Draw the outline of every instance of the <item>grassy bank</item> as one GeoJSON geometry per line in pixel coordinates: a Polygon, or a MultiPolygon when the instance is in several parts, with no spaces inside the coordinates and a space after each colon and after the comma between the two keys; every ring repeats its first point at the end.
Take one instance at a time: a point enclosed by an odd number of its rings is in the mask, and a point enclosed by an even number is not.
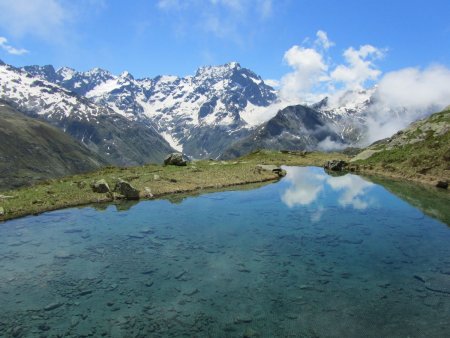
{"type": "Polygon", "coordinates": [[[190,163],[184,167],[153,165],[126,168],[108,167],[91,173],[52,180],[29,187],[8,191],[0,192],[0,207],[4,209],[4,214],[0,217],[0,221],[62,208],[98,203],[112,202],[118,197],[113,193],[94,193],[90,185],[96,181],[102,179],[106,180],[110,187],[114,188],[115,183],[120,179],[126,180],[136,188],[140,190],[142,199],[150,198],[147,194],[150,190],[154,198],[175,194],[194,193],[212,189],[218,190],[233,186],[253,183],[273,181],[279,179],[278,175],[268,171],[256,169],[257,164],[293,165],[300,166],[322,166],[325,161],[332,159],[348,159],[345,155],[330,153],[285,153],[270,151],[260,151],[232,161],[198,161],[190,163]]]}

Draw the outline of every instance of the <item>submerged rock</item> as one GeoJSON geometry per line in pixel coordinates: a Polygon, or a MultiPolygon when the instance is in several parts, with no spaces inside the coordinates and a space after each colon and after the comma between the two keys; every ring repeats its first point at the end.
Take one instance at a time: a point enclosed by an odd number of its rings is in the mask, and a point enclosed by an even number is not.
{"type": "Polygon", "coordinates": [[[110,189],[108,183],[103,179],[101,179],[97,181],[92,185],[92,190],[97,193],[106,193],[110,192],[110,189]]]}
{"type": "Polygon", "coordinates": [[[342,160],[330,160],[332,161],[328,161],[323,165],[324,169],[330,170],[333,171],[343,171],[347,165],[347,162],[346,162],[342,160]]]}
{"type": "Polygon", "coordinates": [[[64,303],[53,303],[46,306],[44,308],[45,311],[50,311],[58,308],[62,306],[63,304],[64,303]]]}
{"type": "Polygon", "coordinates": [[[187,160],[184,158],[182,153],[171,153],[173,154],[169,154],[164,160],[164,165],[187,166],[187,160]]]}
{"type": "Polygon", "coordinates": [[[116,184],[114,190],[116,192],[123,196],[127,199],[132,200],[139,199],[139,190],[132,186],[130,183],[123,180],[119,180],[116,184]]]}

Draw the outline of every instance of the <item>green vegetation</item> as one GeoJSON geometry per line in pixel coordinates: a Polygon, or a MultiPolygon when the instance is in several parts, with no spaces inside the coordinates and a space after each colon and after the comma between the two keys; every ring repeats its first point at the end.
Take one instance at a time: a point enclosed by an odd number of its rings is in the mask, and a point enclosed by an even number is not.
{"type": "Polygon", "coordinates": [[[439,180],[444,181],[450,181],[450,110],[446,110],[432,115],[428,118],[414,123],[410,127],[388,139],[374,144],[365,151],[375,151],[366,159],[358,160],[358,155],[353,163],[357,164],[362,171],[377,173],[389,176],[400,177],[413,180],[431,183],[439,180]]]}
{"type": "Polygon", "coordinates": [[[127,168],[107,167],[95,172],[47,181],[33,186],[4,192],[0,196],[0,205],[4,210],[4,215],[0,215],[0,220],[4,220],[37,213],[74,206],[96,203],[112,202],[119,197],[114,193],[94,193],[91,186],[95,182],[104,178],[112,189],[119,179],[125,180],[141,191],[141,198],[151,198],[150,191],[154,198],[174,194],[203,191],[207,189],[221,189],[244,184],[277,180],[279,175],[256,168],[256,164],[295,165],[304,166],[308,165],[321,166],[326,161],[332,159],[348,159],[345,155],[339,154],[310,153],[294,152],[285,153],[272,151],[257,151],[247,156],[231,161],[199,161],[190,163],[184,167],[155,165],[149,165],[127,168]]]}

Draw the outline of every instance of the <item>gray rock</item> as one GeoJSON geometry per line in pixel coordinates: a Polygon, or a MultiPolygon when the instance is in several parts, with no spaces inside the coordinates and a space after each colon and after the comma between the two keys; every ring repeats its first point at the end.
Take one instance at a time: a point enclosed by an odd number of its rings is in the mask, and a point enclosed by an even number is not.
{"type": "Polygon", "coordinates": [[[123,180],[119,180],[116,184],[114,190],[116,192],[123,196],[127,199],[130,200],[134,200],[139,199],[139,190],[138,190],[130,184],[130,183],[123,180]]]}
{"type": "Polygon", "coordinates": [[[101,179],[97,181],[92,185],[92,190],[97,193],[105,193],[110,192],[110,189],[108,183],[103,179],[101,179]]]}
{"type": "Polygon", "coordinates": [[[164,165],[168,165],[185,166],[187,165],[187,160],[184,158],[182,153],[171,153],[173,154],[169,154],[164,160],[164,165]]]}
{"type": "Polygon", "coordinates": [[[323,167],[328,170],[335,171],[343,171],[347,165],[347,162],[346,162],[342,160],[333,160],[326,162],[323,167]]]}

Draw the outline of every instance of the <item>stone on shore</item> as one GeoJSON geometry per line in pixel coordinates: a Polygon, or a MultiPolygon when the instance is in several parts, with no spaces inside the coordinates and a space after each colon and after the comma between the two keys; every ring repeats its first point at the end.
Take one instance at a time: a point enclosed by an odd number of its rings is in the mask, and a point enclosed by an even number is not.
{"type": "Polygon", "coordinates": [[[108,183],[103,179],[101,179],[97,181],[92,185],[92,190],[97,193],[106,193],[110,192],[110,189],[108,183]]]}
{"type": "Polygon", "coordinates": [[[348,163],[342,160],[332,160],[327,162],[326,162],[323,167],[328,170],[335,171],[344,171],[348,163]]]}
{"type": "Polygon", "coordinates": [[[276,174],[280,177],[282,177],[286,176],[286,171],[280,167],[275,165],[270,165],[258,164],[256,167],[257,169],[262,170],[268,171],[272,172],[276,174]]]}
{"type": "Polygon", "coordinates": [[[116,184],[114,190],[116,192],[123,196],[124,196],[125,199],[131,200],[135,200],[139,199],[139,190],[134,187],[128,182],[123,180],[119,180],[116,184]]]}

